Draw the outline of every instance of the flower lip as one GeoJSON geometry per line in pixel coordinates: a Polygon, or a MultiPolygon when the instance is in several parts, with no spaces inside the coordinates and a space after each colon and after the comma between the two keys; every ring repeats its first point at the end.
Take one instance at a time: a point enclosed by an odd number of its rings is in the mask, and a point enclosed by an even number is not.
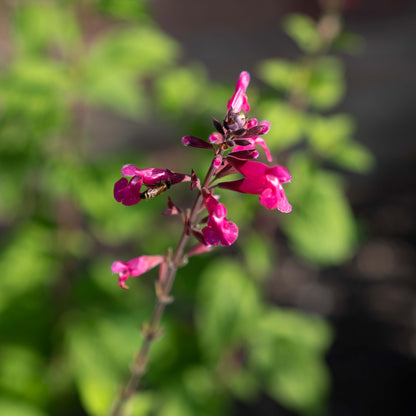
{"type": "Polygon", "coordinates": [[[136,277],[146,272],[162,263],[162,262],[166,260],[164,256],[158,255],[148,256],[144,255],[137,258],[134,258],[126,262],[118,261],[113,262],[111,269],[113,273],[118,273],[119,277],[119,283],[120,287],[124,289],[128,289],[128,287],[125,283],[125,281],[132,277],[136,277]]]}
{"type": "Polygon", "coordinates": [[[242,110],[247,113],[250,109],[250,108],[246,94],[246,91],[250,81],[250,74],[246,71],[242,71],[236,83],[235,92],[227,104],[227,108],[228,110],[232,109],[233,112],[238,113],[242,110]]]}
{"type": "Polygon", "coordinates": [[[291,176],[287,170],[281,166],[270,167],[260,162],[254,161],[248,161],[234,158],[230,154],[227,158],[227,162],[231,164],[236,170],[245,176],[243,179],[227,182],[220,182],[217,186],[221,188],[233,190],[239,192],[259,195],[259,202],[268,209],[277,209],[283,212],[290,212],[292,208],[287,199],[282,184],[291,181],[291,176]]]}
{"type": "Polygon", "coordinates": [[[206,245],[211,245],[218,246],[216,245],[227,246],[233,244],[238,236],[238,227],[233,223],[227,220],[226,216],[226,209],[224,205],[220,203],[209,193],[205,198],[204,202],[209,215],[207,223],[207,226],[202,229],[202,234],[205,241],[206,245]]]}

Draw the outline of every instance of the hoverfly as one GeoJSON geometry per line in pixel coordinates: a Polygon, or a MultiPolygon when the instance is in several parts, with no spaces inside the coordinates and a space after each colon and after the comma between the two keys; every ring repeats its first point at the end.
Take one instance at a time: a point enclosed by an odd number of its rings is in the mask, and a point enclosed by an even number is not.
{"type": "Polygon", "coordinates": [[[169,189],[171,185],[171,181],[168,179],[164,180],[166,181],[161,181],[157,184],[152,186],[149,186],[145,191],[140,194],[141,199],[149,199],[154,198],[164,192],[168,189],[169,189]]]}

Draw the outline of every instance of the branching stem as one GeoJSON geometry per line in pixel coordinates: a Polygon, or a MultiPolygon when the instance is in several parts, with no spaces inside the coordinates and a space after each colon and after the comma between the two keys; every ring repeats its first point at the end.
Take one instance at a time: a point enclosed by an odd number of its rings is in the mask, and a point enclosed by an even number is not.
{"type": "MultiPolygon", "coordinates": [[[[120,392],[111,410],[110,416],[123,416],[123,409],[127,402],[134,394],[137,390],[142,377],[146,371],[149,359],[149,352],[153,341],[159,337],[161,332],[160,327],[160,322],[167,304],[171,302],[170,294],[175,278],[177,270],[183,263],[184,250],[190,236],[187,232],[187,223],[184,221],[184,228],[180,239],[166,270],[166,276],[162,277],[157,296],[157,300],[150,324],[143,328],[143,332],[144,340],[135,358],[131,371],[130,378],[120,392]]],[[[200,190],[195,200],[189,216],[189,223],[192,227],[203,204],[203,196],[200,190]]],[[[212,162],[210,167],[202,184],[202,188],[209,186],[209,184],[215,172],[215,168],[212,162]]],[[[222,157],[224,150],[218,149],[216,154],[222,157]]]]}

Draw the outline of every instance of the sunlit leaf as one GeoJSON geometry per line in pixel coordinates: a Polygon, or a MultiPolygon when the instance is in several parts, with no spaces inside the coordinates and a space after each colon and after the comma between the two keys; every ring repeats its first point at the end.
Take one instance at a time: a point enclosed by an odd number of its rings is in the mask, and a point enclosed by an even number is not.
{"type": "Polygon", "coordinates": [[[266,311],[259,322],[255,334],[252,338],[252,347],[250,351],[250,365],[258,373],[269,394],[282,404],[303,414],[318,414],[323,408],[329,385],[329,377],[325,367],[324,354],[331,338],[329,329],[322,319],[307,316],[295,311],[272,308],[266,311]]]}
{"type": "Polygon", "coordinates": [[[148,75],[152,76],[159,73],[168,66],[172,64],[179,52],[179,46],[169,37],[159,30],[151,26],[143,26],[136,28],[132,28],[108,32],[95,42],[87,58],[87,64],[92,67],[98,72],[100,68],[104,71],[106,66],[120,72],[123,70],[138,75],[148,75]]]}
{"type": "Polygon", "coordinates": [[[18,400],[0,396],[0,414],[10,416],[47,416],[46,412],[36,407],[18,400]]]}
{"type": "Polygon", "coordinates": [[[18,60],[0,75],[0,99],[4,108],[1,115],[0,132],[1,137],[0,146],[9,150],[29,150],[36,145],[34,139],[45,140],[45,135],[63,124],[66,119],[66,104],[65,100],[69,85],[66,78],[65,69],[61,64],[45,60],[33,59],[18,60]]]}
{"type": "Polygon", "coordinates": [[[147,8],[147,0],[95,0],[97,6],[100,11],[115,17],[130,20],[140,20],[149,19],[147,8]]]}
{"type": "Polygon", "coordinates": [[[35,3],[27,2],[21,4],[15,10],[14,22],[15,24],[15,35],[17,39],[17,49],[22,54],[38,54],[47,50],[47,48],[58,47],[65,53],[70,47],[80,41],[80,32],[75,15],[69,7],[67,8],[60,4],[54,4],[54,2],[42,2],[41,7],[35,3]]]}
{"type": "Polygon", "coordinates": [[[289,61],[281,59],[270,59],[262,62],[259,67],[259,77],[265,82],[274,88],[284,90],[282,91],[287,91],[293,88],[294,76],[294,72],[296,68],[295,64],[294,64],[289,61]]]}
{"type": "Polygon", "coordinates": [[[197,323],[202,347],[205,355],[211,359],[217,359],[222,349],[228,346],[240,343],[251,329],[251,325],[258,313],[259,304],[256,289],[252,282],[238,264],[230,260],[222,260],[211,264],[203,273],[201,277],[201,284],[198,296],[197,323]]]}
{"type": "Polygon", "coordinates": [[[314,62],[310,69],[310,76],[306,93],[310,104],[313,107],[320,110],[326,110],[339,103],[343,96],[345,91],[345,88],[343,76],[343,68],[340,62],[336,58],[330,57],[322,57],[314,62]]]}
{"type": "Polygon", "coordinates": [[[295,41],[299,48],[307,52],[314,52],[318,50],[321,46],[321,40],[316,26],[316,22],[308,16],[299,14],[291,14],[285,18],[283,26],[287,34],[295,41]]]}
{"type": "Polygon", "coordinates": [[[36,352],[28,348],[15,345],[3,345],[1,349],[0,364],[0,384],[2,390],[19,397],[23,400],[43,407],[48,401],[50,397],[50,393],[45,372],[46,368],[46,364],[36,352]],[[40,374],[44,374],[44,377],[40,378],[40,374]]]}
{"type": "Polygon", "coordinates": [[[325,157],[329,157],[335,153],[341,144],[349,139],[353,134],[355,127],[353,120],[350,115],[342,114],[325,117],[316,115],[308,117],[307,122],[307,127],[305,131],[310,144],[315,150],[325,157]]]}
{"type": "Polygon", "coordinates": [[[29,224],[17,231],[15,235],[11,237],[8,245],[0,254],[0,311],[15,297],[39,285],[44,286],[50,283],[53,278],[51,272],[55,269],[56,263],[52,256],[54,243],[53,236],[50,230],[36,224],[29,224]]]}
{"type": "Polygon", "coordinates": [[[127,413],[131,416],[150,416],[156,404],[160,399],[156,394],[150,391],[140,391],[130,399],[127,403],[125,407],[127,413]]]}
{"type": "Polygon", "coordinates": [[[68,351],[82,402],[90,414],[99,416],[107,414],[120,388],[120,383],[124,380],[121,376],[127,362],[131,362],[133,353],[139,346],[140,335],[137,327],[137,323],[127,319],[120,320],[115,317],[111,320],[107,318],[89,316],[88,318],[80,319],[73,324],[67,333],[68,351]]]}
{"type": "Polygon", "coordinates": [[[265,137],[267,144],[272,151],[279,150],[293,145],[300,141],[302,138],[304,127],[304,115],[302,111],[296,109],[285,103],[275,100],[277,101],[271,101],[260,104],[259,115],[260,113],[262,118],[268,120],[271,124],[271,128],[265,137]]]}
{"type": "Polygon", "coordinates": [[[332,161],[338,165],[349,170],[359,173],[366,173],[370,172],[373,168],[375,164],[375,160],[373,154],[369,150],[359,143],[350,141],[344,143],[337,149],[332,158],[332,161]]]}
{"type": "Polygon", "coordinates": [[[293,176],[292,184],[287,189],[288,200],[293,204],[293,211],[285,220],[283,226],[293,248],[299,255],[316,264],[327,265],[339,264],[352,256],[357,245],[357,232],[353,214],[346,198],[342,190],[341,182],[335,174],[323,171],[315,167],[304,155],[298,155],[292,162],[289,170],[293,176]]]}
{"type": "Polygon", "coordinates": [[[265,276],[269,273],[273,263],[273,258],[276,254],[273,249],[274,247],[271,241],[267,237],[253,232],[251,235],[246,235],[244,241],[240,243],[244,251],[245,259],[249,274],[258,280],[263,280],[265,276]]]}
{"type": "Polygon", "coordinates": [[[139,82],[139,76],[153,76],[159,73],[172,63],[178,52],[178,46],[171,39],[152,27],[142,27],[108,32],[95,42],[85,61],[85,66],[79,77],[80,81],[79,94],[95,105],[99,105],[113,109],[122,114],[136,118],[140,116],[140,112],[145,110],[145,99],[141,84],[139,82]]]}
{"type": "Polygon", "coordinates": [[[204,90],[206,86],[206,77],[204,69],[198,65],[192,67],[175,69],[158,78],[155,87],[156,96],[163,110],[167,112],[177,115],[203,104],[204,90]]]}

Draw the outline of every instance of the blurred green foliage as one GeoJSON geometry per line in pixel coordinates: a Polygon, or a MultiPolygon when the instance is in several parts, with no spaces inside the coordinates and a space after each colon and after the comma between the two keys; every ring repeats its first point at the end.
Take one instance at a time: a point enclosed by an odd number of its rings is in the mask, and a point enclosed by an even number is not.
{"type": "Polygon", "coordinates": [[[317,22],[304,15],[295,14],[288,16],[283,25],[287,34],[301,50],[299,58],[292,61],[281,59],[270,59],[259,64],[258,71],[259,76],[269,88],[267,97],[259,102],[259,111],[273,126],[267,137],[269,146],[274,151],[291,151],[287,163],[293,178],[292,185],[287,187],[287,195],[294,208],[290,216],[286,216],[282,226],[294,250],[307,261],[324,266],[339,264],[351,257],[358,243],[358,232],[355,220],[343,191],[342,174],[344,169],[360,174],[369,172],[375,163],[369,151],[353,139],[355,127],[353,119],[349,115],[336,113],[336,108],[344,96],[346,88],[342,61],[331,51],[355,52],[358,48],[359,38],[343,30],[341,17],[336,13],[324,13],[317,22]]]}
{"type": "MultiPolygon", "coordinates": [[[[150,167],[150,155],[95,151],[91,144],[91,135],[84,123],[84,114],[90,107],[113,112],[126,119],[160,121],[180,123],[182,131],[172,138],[173,146],[179,146],[179,134],[209,134],[209,115],[221,115],[233,86],[210,84],[204,67],[197,63],[179,66],[180,46],[154,25],[145,0],[6,2],[1,8],[9,20],[10,52],[0,65],[0,389],[0,414],[14,416],[106,414],[128,372],[128,367],[140,342],[139,324],[149,318],[154,304],[153,274],[132,282],[130,291],[120,291],[108,268],[114,259],[164,252],[177,238],[179,224],[160,216],[166,200],[160,197],[138,207],[123,207],[112,199],[112,188],[121,166],[127,162],[150,167]],[[88,31],[87,22],[91,16],[105,23],[100,31],[88,31]]],[[[189,265],[181,270],[175,285],[175,301],[164,318],[164,337],[153,346],[150,370],[144,380],[143,391],[129,403],[131,414],[168,416],[232,414],[232,400],[253,401],[263,392],[302,415],[322,414],[330,382],[323,358],[332,338],[325,320],[265,304],[260,289],[275,267],[276,248],[271,235],[264,236],[255,231],[257,201],[255,197],[223,194],[231,219],[239,224],[241,236],[237,251],[227,258],[219,251],[190,260],[189,265]]],[[[307,54],[296,62],[270,60],[259,65],[259,75],[271,89],[264,95],[252,88],[250,97],[258,97],[257,113],[273,123],[266,140],[275,153],[303,142],[303,149],[292,152],[290,167],[294,182],[286,188],[295,211],[281,223],[294,251],[311,262],[324,265],[340,263],[352,253],[357,240],[354,219],[342,189],[340,175],[323,169],[323,162],[364,173],[372,163],[371,155],[352,139],[354,127],[350,116],[317,114],[336,106],[345,92],[341,60],[318,53],[322,42],[315,22],[298,15],[285,23],[287,31],[307,54]]],[[[338,47],[354,44],[354,37],[338,35],[332,42],[338,47]]],[[[192,155],[197,174],[208,162],[196,151],[192,155]]]]}

